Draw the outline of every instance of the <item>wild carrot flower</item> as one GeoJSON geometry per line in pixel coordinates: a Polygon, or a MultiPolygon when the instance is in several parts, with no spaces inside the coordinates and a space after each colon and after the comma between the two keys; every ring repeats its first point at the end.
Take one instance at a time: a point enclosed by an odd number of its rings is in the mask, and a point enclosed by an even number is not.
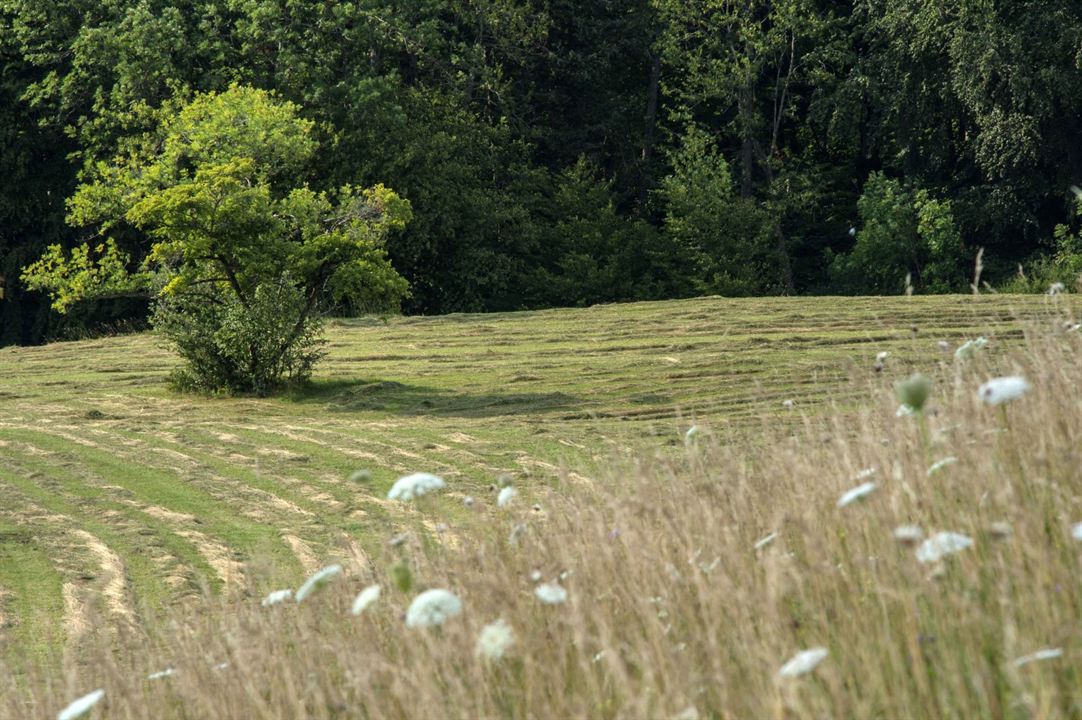
{"type": "Polygon", "coordinates": [[[908,524],[899,526],[892,533],[894,538],[899,542],[907,545],[914,544],[923,538],[923,531],[919,526],[908,524]]]}
{"type": "Polygon", "coordinates": [[[387,499],[408,501],[430,492],[444,488],[446,484],[444,480],[438,476],[427,473],[414,473],[400,478],[394,483],[387,495],[387,499]]]}
{"type": "Polygon", "coordinates": [[[919,562],[926,564],[936,562],[947,555],[959,552],[972,546],[974,541],[967,536],[953,532],[939,532],[924,541],[918,549],[916,555],[919,562]]]}
{"type": "Polygon", "coordinates": [[[842,495],[837,504],[837,508],[842,508],[869,495],[877,489],[877,483],[869,481],[862,484],[848,491],[842,495]]]}
{"type": "Polygon", "coordinates": [[[57,716],[57,720],[74,720],[84,715],[88,712],[103,699],[105,693],[103,689],[98,689],[79,698],[74,701],[61,711],[57,716]]]}
{"type": "Polygon", "coordinates": [[[927,474],[929,477],[944,469],[944,468],[957,462],[957,458],[953,456],[949,456],[933,463],[928,469],[927,474]]]}
{"type": "Polygon", "coordinates": [[[1059,658],[1063,655],[1062,648],[1045,648],[1015,659],[1011,664],[1015,667],[1021,667],[1030,663],[1035,662],[1059,658]]]}
{"type": "Polygon", "coordinates": [[[479,634],[476,646],[476,654],[488,660],[497,660],[502,659],[515,642],[514,632],[508,623],[501,618],[494,622],[484,626],[479,634]]]}
{"type": "Polygon", "coordinates": [[[534,594],[542,603],[552,605],[557,604],[561,604],[567,601],[568,595],[567,591],[557,583],[553,582],[540,585],[535,589],[534,594]]]}
{"type": "Polygon", "coordinates": [[[800,676],[811,672],[830,654],[825,647],[815,647],[798,653],[783,665],[778,672],[778,678],[791,678],[800,676]]]}
{"type": "Polygon", "coordinates": [[[1072,526],[1071,535],[1075,540],[1082,541],[1082,522],[1078,522],[1072,526]]]}
{"type": "Polygon", "coordinates": [[[328,583],[334,578],[342,573],[342,566],[337,564],[333,564],[322,569],[311,575],[296,592],[295,599],[298,604],[328,583]]]}
{"type": "Polygon", "coordinates": [[[896,384],[895,388],[898,399],[904,406],[908,406],[915,413],[922,412],[926,403],[930,396],[932,388],[932,380],[926,375],[916,372],[907,379],[896,384]]]}
{"type": "Polygon", "coordinates": [[[510,504],[510,503],[517,494],[517,490],[512,486],[509,485],[502,488],[499,493],[497,499],[497,506],[503,508],[510,504]]]}
{"type": "Polygon", "coordinates": [[[773,532],[755,542],[753,549],[759,550],[765,547],[773,542],[777,538],[778,534],[777,532],[773,532]]]}
{"type": "Polygon", "coordinates": [[[381,594],[381,585],[375,584],[367,587],[356,596],[351,608],[351,615],[358,616],[378,600],[381,594]]]}
{"type": "Polygon", "coordinates": [[[981,400],[990,405],[999,405],[1021,397],[1031,389],[1031,385],[1022,376],[1011,376],[992,379],[980,386],[978,393],[981,400]]]}
{"type": "Polygon", "coordinates": [[[697,709],[694,705],[690,705],[675,715],[674,715],[672,720],[700,720],[700,715],[697,709]]]}
{"type": "Polygon", "coordinates": [[[280,590],[274,591],[265,596],[261,602],[261,606],[266,607],[272,606],[283,602],[292,598],[294,592],[290,589],[282,589],[280,590]]]}
{"type": "Polygon", "coordinates": [[[957,348],[955,352],[955,358],[960,360],[971,358],[986,347],[988,340],[984,337],[979,337],[974,340],[967,341],[957,348]]]}
{"type": "Polygon", "coordinates": [[[442,625],[448,618],[460,615],[462,611],[462,604],[459,598],[453,593],[445,589],[430,589],[417,596],[412,602],[407,610],[406,623],[407,627],[429,627],[442,625]]]}

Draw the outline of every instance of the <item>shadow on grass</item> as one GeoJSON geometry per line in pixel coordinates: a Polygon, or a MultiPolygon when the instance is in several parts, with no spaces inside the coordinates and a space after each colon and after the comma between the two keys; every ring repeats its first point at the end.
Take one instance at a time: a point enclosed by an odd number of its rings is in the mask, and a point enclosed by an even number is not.
{"type": "Polygon", "coordinates": [[[399,382],[357,379],[353,380],[317,380],[290,392],[285,398],[300,404],[320,404],[329,412],[358,412],[371,411],[416,416],[486,417],[521,414],[533,414],[564,410],[577,407],[579,402],[573,397],[560,392],[546,393],[469,394],[422,386],[405,384],[399,382]]]}

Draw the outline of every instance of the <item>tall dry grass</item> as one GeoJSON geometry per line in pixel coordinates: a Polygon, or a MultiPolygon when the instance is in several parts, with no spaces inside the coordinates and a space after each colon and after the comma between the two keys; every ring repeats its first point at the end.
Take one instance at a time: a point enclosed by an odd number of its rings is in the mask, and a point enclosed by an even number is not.
{"type": "Polygon", "coordinates": [[[488,498],[465,520],[453,493],[419,499],[412,514],[418,528],[448,521],[452,528],[385,549],[366,574],[344,577],[304,603],[263,608],[254,600],[184,615],[144,636],[106,643],[60,673],[37,672],[0,679],[3,717],[51,717],[71,699],[100,686],[107,692],[94,717],[123,718],[874,718],[1082,718],[1082,544],[1070,534],[1082,517],[1082,335],[1032,328],[1023,351],[921,368],[936,377],[925,443],[913,418],[897,418],[888,379],[870,390],[865,408],[774,427],[768,420],[754,436],[720,437],[705,431],[680,458],[646,454],[614,460],[609,472],[588,482],[569,479],[547,490],[527,489],[505,510],[488,498]],[[967,534],[975,545],[935,564],[922,564],[891,532],[902,523],[967,534]],[[408,629],[402,618],[412,596],[430,587],[447,587],[462,597],[464,612],[438,629],[408,629]],[[1034,389],[999,412],[976,399],[977,386],[992,375],[1024,374],[1034,389]],[[479,630],[500,617],[512,626],[517,640],[506,659],[488,662],[474,654],[479,630]],[[814,671],[782,680],[777,670],[794,653],[819,645],[830,654],[814,671]],[[534,597],[534,570],[548,582],[563,575],[569,602],[545,606],[534,597]],[[837,500],[869,468],[879,488],[862,501],[838,509],[837,500]],[[353,595],[371,581],[383,584],[383,597],[359,618],[348,614],[353,595]],[[409,593],[396,590],[385,569],[408,561],[416,583],[409,593]],[[1016,667],[1013,660],[1043,648],[1062,648],[1063,656],[1016,667]],[[958,461],[929,477],[929,465],[950,455],[958,461]],[[149,681],[147,673],[175,667],[175,676],[149,681]],[[757,550],[756,542],[773,532],[777,538],[757,550]]]}

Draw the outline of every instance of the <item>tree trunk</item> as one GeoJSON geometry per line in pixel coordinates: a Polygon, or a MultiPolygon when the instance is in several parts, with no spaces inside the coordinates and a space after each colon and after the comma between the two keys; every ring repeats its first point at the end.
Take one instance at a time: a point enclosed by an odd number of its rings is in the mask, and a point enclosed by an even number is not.
{"type": "Polygon", "coordinates": [[[661,64],[660,55],[650,53],[650,73],[647,94],[647,101],[644,122],[643,143],[641,157],[640,185],[638,202],[640,210],[646,207],[648,193],[652,185],[651,168],[654,146],[661,64]]]}

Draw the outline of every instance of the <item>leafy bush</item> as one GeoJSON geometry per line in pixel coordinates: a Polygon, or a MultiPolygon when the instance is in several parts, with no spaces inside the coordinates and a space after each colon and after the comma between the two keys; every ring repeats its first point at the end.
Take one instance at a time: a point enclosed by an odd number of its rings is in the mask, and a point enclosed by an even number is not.
{"type": "MultiPolygon", "coordinates": [[[[998,287],[1000,291],[1012,293],[1045,293],[1055,285],[1062,285],[1063,289],[1082,292],[1082,231],[1076,231],[1067,225],[1061,224],[1056,226],[1053,237],[1054,249],[1052,255],[1041,254],[1024,266],[1020,266],[1017,275],[998,287]]],[[[1082,197],[1077,204],[1076,214],[1082,218],[1082,197]]]]}
{"type": "Polygon", "coordinates": [[[924,189],[910,190],[901,183],[880,173],[872,173],[857,204],[862,227],[856,234],[856,242],[851,252],[831,257],[831,272],[834,280],[845,291],[884,294],[900,293],[905,290],[907,276],[915,289],[930,292],[948,292],[963,289],[966,285],[964,252],[950,202],[935,199],[924,189]]]}
{"type": "Polygon", "coordinates": [[[157,303],[152,319],[153,326],[175,349],[185,362],[171,373],[170,383],[177,390],[188,392],[222,392],[263,396],[285,384],[308,380],[314,365],[322,356],[321,317],[311,312],[304,293],[284,275],[278,281],[259,284],[247,305],[234,295],[222,293],[198,296],[189,294],[165,297],[157,303]]]}

